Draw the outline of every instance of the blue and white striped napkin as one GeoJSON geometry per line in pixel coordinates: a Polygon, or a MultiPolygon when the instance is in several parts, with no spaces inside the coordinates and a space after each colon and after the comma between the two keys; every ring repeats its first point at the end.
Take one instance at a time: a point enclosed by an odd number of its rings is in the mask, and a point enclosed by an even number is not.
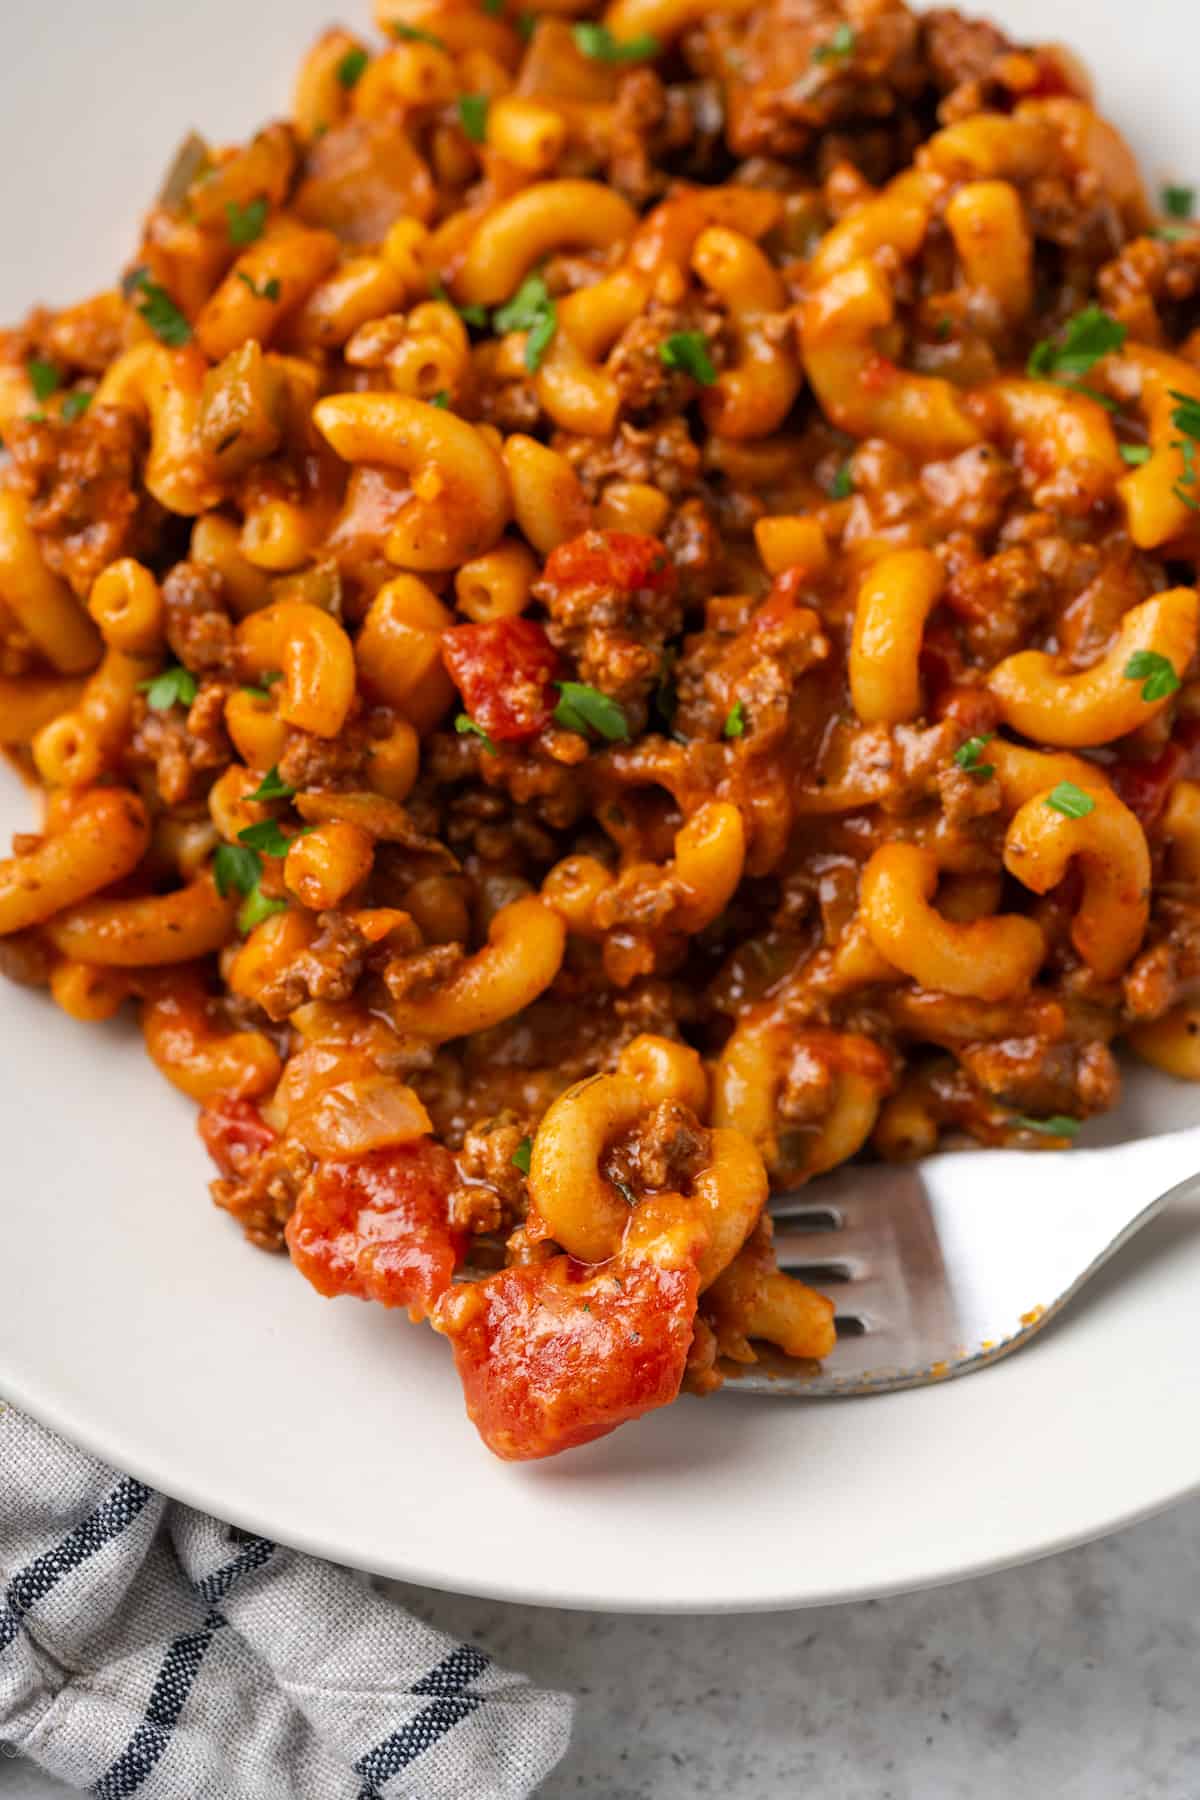
{"type": "Polygon", "coordinates": [[[532,1688],[481,1653],[424,1625],[373,1590],[366,1578],[221,1524],[93,1461],[19,1413],[0,1404],[0,1739],[69,1784],[106,1800],[496,1800],[530,1796],[565,1752],[573,1704],[566,1694],[532,1688]]]}

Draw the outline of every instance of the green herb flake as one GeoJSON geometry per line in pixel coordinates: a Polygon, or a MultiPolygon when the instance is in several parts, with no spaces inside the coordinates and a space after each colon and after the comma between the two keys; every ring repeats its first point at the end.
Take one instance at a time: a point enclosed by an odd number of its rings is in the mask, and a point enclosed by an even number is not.
{"type": "Polygon", "coordinates": [[[1171,218],[1186,220],[1191,218],[1194,211],[1196,195],[1193,187],[1185,185],[1165,185],[1161,191],[1161,203],[1163,211],[1171,218]]]}
{"type": "Polygon", "coordinates": [[[613,1177],[613,1184],[631,1210],[637,1206],[637,1196],[633,1189],[626,1181],[613,1177]]]}
{"type": "Polygon", "coordinates": [[[1054,1115],[1044,1119],[1037,1119],[1019,1114],[1012,1121],[1015,1127],[1041,1135],[1074,1139],[1081,1128],[1081,1120],[1065,1115],[1054,1115]]]}
{"type": "Polygon", "coordinates": [[[61,411],[62,420],[66,423],[73,423],[85,415],[92,404],[93,394],[90,390],[76,390],[66,396],[63,401],[61,411]]]}
{"type": "Polygon", "coordinates": [[[722,737],[727,740],[740,738],[745,734],[746,720],[744,705],[739,698],[734,703],[726,717],[722,730],[722,737]]]}
{"type": "Polygon", "coordinates": [[[516,25],[518,34],[522,40],[527,43],[531,40],[538,23],[538,15],[530,11],[521,11],[517,16],[516,25]]]}
{"type": "Polygon", "coordinates": [[[969,737],[953,755],[954,764],[976,781],[981,783],[991,779],[995,773],[995,764],[982,761],[982,755],[987,745],[995,736],[994,731],[969,737]]]}
{"type": "Polygon", "coordinates": [[[448,391],[443,389],[434,394],[430,400],[429,404],[442,410],[449,410],[450,404],[450,399],[448,391]]]}
{"type": "MultiPolygon", "coordinates": [[[[1072,384],[1085,375],[1105,356],[1121,348],[1127,337],[1127,328],[1099,306],[1092,305],[1077,314],[1067,325],[1060,341],[1042,340],[1034,347],[1028,362],[1028,374],[1072,384]]],[[[1090,398],[1099,399],[1103,397],[1088,393],[1090,398]]]]}
{"type": "Polygon", "coordinates": [[[243,271],[237,271],[237,277],[249,290],[254,297],[269,302],[275,302],[280,299],[282,290],[278,278],[271,278],[264,282],[261,287],[256,284],[251,276],[243,271]]]}
{"type": "Polygon", "coordinates": [[[1177,403],[1170,415],[1172,426],[1181,433],[1181,437],[1173,441],[1171,447],[1179,451],[1183,462],[1182,478],[1174,484],[1172,492],[1189,510],[1200,512],[1200,470],[1197,466],[1197,450],[1200,445],[1200,399],[1177,390],[1169,390],[1170,398],[1177,403]]]}
{"type": "Polygon", "coordinates": [[[607,26],[591,21],[581,21],[572,26],[572,35],[576,46],[580,53],[592,59],[612,64],[649,60],[658,55],[660,48],[659,40],[651,34],[644,33],[625,40],[617,40],[607,26]]]}
{"type": "Polygon", "coordinates": [[[231,244],[240,248],[248,247],[260,239],[264,232],[270,204],[266,199],[261,197],[250,201],[244,208],[235,201],[227,202],[225,208],[228,224],[228,233],[231,244]]]}
{"type": "Polygon", "coordinates": [[[484,750],[487,754],[494,756],[498,754],[497,747],[487,732],[480,726],[466,713],[462,712],[455,717],[455,730],[460,735],[474,735],[480,739],[484,750]]]}
{"type": "Polygon", "coordinates": [[[283,679],[282,671],[268,671],[261,676],[259,685],[245,685],[241,691],[257,699],[270,700],[269,688],[283,679]]]}
{"type": "Polygon", "coordinates": [[[390,21],[388,29],[398,41],[413,42],[421,42],[444,51],[448,48],[445,41],[433,33],[398,20],[390,21]]]}
{"type": "Polygon", "coordinates": [[[1135,445],[1120,445],[1120,452],[1122,459],[1128,467],[1135,468],[1143,466],[1150,460],[1152,452],[1149,446],[1135,445]]]}
{"type": "Polygon", "coordinates": [[[1196,230],[1196,222],[1185,225],[1164,226],[1155,229],[1150,235],[1156,239],[1170,243],[1185,241],[1193,238],[1196,230]]]}
{"type": "Polygon", "coordinates": [[[1123,671],[1125,678],[1142,682],[1142,700],[1148,703],[1154,703],[1167,698],[1181,687],[1180,678],[1169,659],[1157,652],[1149,650],[1138,650],[1132,654],[1123,671]]]}
{"type": "Polygon", "coordinates": [[[543,276],[537,271],[525,279],[513,297],[493,314],[493,328],[500,333],[525,331],[527,335],[524,356],[525,365],[533,373],[538,369],[557,328],[556,306],[547,289],[543,276]]]}
{"type": "Polygon", "coordinates": [[[530,1173],[531,1161],[532,1141],[530,1137],[526,1136],[520,1142],[514,1151],[511,1159],[511,1164],[527,1177],[530,1173]]]}
{"type": "Polygon", "coordinates": [[[151,332],[162,342],[172,348],[181,348],[192,340],[191,325],[165,288],[152,280],[147,269],[143,267],[131,272],[123,284],[128,299],[136,293],[142,296],[135,310],[151,332]]]}
{"type": "Polygon", "coordinates": [[[263,893],[260,887],[256,885],[249,894],[238,912],[237,921],[239,931],[244,935],[248,935],[253,929],[267,918],[288,910],[287,900],[270,898],[263,893]]]}
{"type": "Polygon", "coordinates": [[[630,740],[629,726],[623,709],[609,697],[590,685],[573,682],[556,683],[560,696],[553,718],[563,728],[585,736],[592,732],[609,742],[626,742],[630,740]]]}
{"type": "Polygon", "coordinates": [[[155,676],[139,683],[138,690],[146,693],[148,704],[154,711],[166,711],[176,704],[190,706],[197,696],[197,684],[195,676],[182,665],[172,665],[155,676]]]}
{"type": "Polygon", "coordinates": [[[705,386],[712,385],[717,381],[717,374],[710,355],[707,336],[700,330],[672,332],[659,346],[660,359],[665,368],[683,371],[705,386]]]}
{"type": "Polygon", "coordinates": [[[264,802],[270,800],[291,798],[297,790],[282,779],[277,766],[273,766],[263,778],[259,787],[247,797],[251,802],[264,802]]]}
{"type": "Polygon", "coordinates": [[[503,9],[504,0],[482,0],[482,9],[487,16],[498,17],[502,13],[503,9]]]}
{"type": "Polygon", "coordinates": [[[848,499],[854,493],[854,482],[852,462],[852,458],[847,458],[840,466],[835,475],[830,490],[831,498],[838,501],[848,499]]]}
{"type": "Polygon", "coordinates": [[[1091,814],[1095,807],[1095,799],[1071,782],[1062,781],[1046,796],[1045,805],[1071,819],[1082,819],[1091,814]]]}
{"type": "Polygon", "coordinates": [[[214,880],[219,894],[224,898],[233,890],[247,897],[256,890],[261,876],[261,860],[254,850],[238,844],[221,843],[215,853],[213,863],[214,880]]]}
{"type": "Polygon", "coordinates": [[[36,398],[39,403],[44,403],[59,389],[61,377],[57,368],[52,362],[37,358],[31,358],[25,366],[36,398]]]}
{"type": "Polygon", "coordinates": [[[817,46],[812,53],[812,61],[818,65],[846,59],[852,56],[856,47],[856,34],[848,23],[842,22],[828,41],[817,46]]]}
{"type": "Polygon", "coordinates": [[[341,86],[348,91],[356,87],[366,70],[369,60],[368,53],[362,47],[356,46],[348,50],[336,66],[336,77],[341,86]]]}
{"type": "MultiPolygon", "coordinates": [[[[268,819],[247,827],[238,832],[238,843],[274,858],[281,858],[286,856],[294,840],[284,833],[276,820],[268,819]]],[[[296,835],[307,834],[303,831],[296,835]]]]}
{"type": "Polygon", "coordinates": [[[487,328],[489,321],[487,309],[480,305],[458,305],[452,298],[441,281],[435,277],[430,283],[430,290],[434,299],[452,309],[467,325],[480,329],[487,328]]]}
{"type": "Polygon", "coordinates": [[[486,139],[487,119],[489,103],[489,97],[485,94],[463,94],[458,97],[457,107],[464,132],[470,141],[478,145],[483,144],[486,139]]]}

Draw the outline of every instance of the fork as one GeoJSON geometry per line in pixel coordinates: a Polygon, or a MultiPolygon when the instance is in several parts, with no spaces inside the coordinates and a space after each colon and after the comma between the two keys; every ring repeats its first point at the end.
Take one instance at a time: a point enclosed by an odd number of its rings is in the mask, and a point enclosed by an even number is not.
{"type": "Polygon", "coordinates": [[[758,1364],[724,1364],[729,1390],[811,1399],[845,1397],[916,1387],[975,1372],[1028,1344],[1104,1264],[1170,1201],[1200,1186],[1199,1127],[1103,1148],[1065,1152],[963,1151],[936,1155],[912,1165],[845,1166],[810,1189],[772,1202],[779,1265],[836,1298],[838,1338],[835,1350],[823,1364],[803,1363],[763,1346],[758,1364]]]}

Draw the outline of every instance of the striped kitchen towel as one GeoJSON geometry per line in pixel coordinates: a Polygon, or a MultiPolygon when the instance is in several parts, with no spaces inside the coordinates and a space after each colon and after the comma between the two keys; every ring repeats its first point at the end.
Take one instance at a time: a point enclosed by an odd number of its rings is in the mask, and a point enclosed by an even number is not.
{"type": "Polygon", "coordinates": [[[567,1748],[573,1702],[564,1694],[533,1689],[476,1649],[433,1630],[373,1590],[366,1578],[223,1525],[99,1464],[22,1415],[0,1405],[0,1742],[99,1800],[313,1800],[514,1800],[533,1793],[567,1748]]]}

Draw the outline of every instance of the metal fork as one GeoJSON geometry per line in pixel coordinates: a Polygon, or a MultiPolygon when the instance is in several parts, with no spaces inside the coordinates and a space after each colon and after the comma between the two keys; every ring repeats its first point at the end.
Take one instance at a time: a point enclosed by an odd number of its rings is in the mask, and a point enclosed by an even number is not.
{"type": "Polygon", "coordinates": [[[1028,1344],[1107,1260],[1173,1199],[1200,1185],[1199,1127],[1100,1149],[1065,1152],[967,1151],[936,1155],[912,1166],[846,1167],[799,1193],[773,1202],[779,1265],[828,1293],[837,1303],[838,1343],[822,1365],[802,1363],[765,1348],[757,1365],[724,1365],[731,1390],[786,1397],[835,1398],[914,1387],[973,1372],[1028,1344]]]}

